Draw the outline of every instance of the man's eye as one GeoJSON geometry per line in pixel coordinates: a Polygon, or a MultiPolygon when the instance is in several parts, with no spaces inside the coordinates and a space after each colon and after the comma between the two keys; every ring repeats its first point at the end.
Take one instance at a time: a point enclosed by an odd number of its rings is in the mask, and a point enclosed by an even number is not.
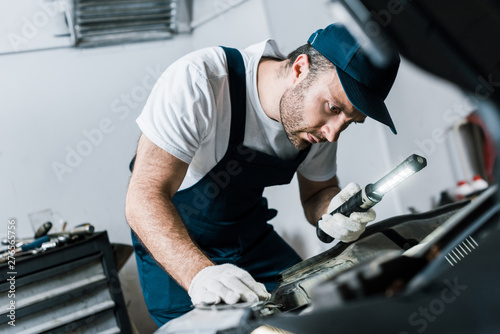
{"type": "Polygon", "coordinates": [[[328,103],[329,109],[332,113],[337,114],[339,112],[338,108],[331,103],[330,102],[328,103]]]}

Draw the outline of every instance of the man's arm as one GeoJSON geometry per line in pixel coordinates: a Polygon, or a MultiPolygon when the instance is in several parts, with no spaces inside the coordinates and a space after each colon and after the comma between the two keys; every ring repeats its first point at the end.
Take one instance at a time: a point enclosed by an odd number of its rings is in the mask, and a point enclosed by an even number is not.
{"type": "Polygon", "coordinates": [[[300,172],[297,172],[297,174],[300,192],[300,196],[305,215],[307,219],[312,225],[316,226],[316,224],[323,214],[327,213],[327,209],[333,197],[340,192],[339,184],[337,176],[332,177],[330,180],[319,182],[312,181],[302,176],[300,172]]]}
{"type": "Polygon", "coordinates": [[[188,290],[192,280],[201,269],[215,264],[206,257],[190,238],[186,229],[171,199],[181,185],[189,165],[153,144],[146,136],[142,135],[139,141],[135,163],[126,198],[126,217],[130,226],[155,259],[184,289],[188,290]]]}

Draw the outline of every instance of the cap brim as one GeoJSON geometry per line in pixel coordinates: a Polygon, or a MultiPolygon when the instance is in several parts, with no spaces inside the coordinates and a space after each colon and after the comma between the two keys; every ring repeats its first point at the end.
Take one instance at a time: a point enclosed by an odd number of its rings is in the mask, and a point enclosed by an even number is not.
{"type": "Polygon", "coordinates": [[[395,127],[383,99],[377,96],[363,85],[354,79],[336,66],[336,70],[343,88],[349,100],[355,108],[367,116],[376,120],[388,126],[394,134],[397,134],[395,127]]]}

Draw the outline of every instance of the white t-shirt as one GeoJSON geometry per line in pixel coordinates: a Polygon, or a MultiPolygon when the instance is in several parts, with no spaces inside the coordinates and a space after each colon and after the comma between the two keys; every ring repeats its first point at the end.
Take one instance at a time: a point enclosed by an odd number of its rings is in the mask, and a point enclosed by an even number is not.
{"type": "MultiPolygon", "coordinates": [[[[155,85],[137,122],[144,135],[158,146],[189,165],[187,173],[179,190],[185,189],[196,183],[212,169],[224,156],[228,147],[231,117],[231,111],[226,58],[224,51],[219,47],[200,49],[184,56],[167,68],[155,85]]],[[[257,67],[262,56],[284,59],[274,40],[267,40],[240,51],[243,57],[246,69],[247,103],[244,146],[287,160],[295,158],[299,151],[290,143],[281,124],[267,116],[261,106],[257,89],[257,67]]],[[[336,143],[326,143],[313,144],[310,151],[298,169],[304,177],[313,181],[326,181],[336,174],[336,143]]]]}

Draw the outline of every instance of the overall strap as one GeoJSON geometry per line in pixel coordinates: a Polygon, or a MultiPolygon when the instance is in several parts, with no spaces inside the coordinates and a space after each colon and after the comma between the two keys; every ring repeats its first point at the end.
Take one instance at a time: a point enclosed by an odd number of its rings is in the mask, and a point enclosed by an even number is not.
{"type": "Polygon", "coordinates": [[[230,146],[242,144],[244,139],[246,115],[246,86],[245,67],[243,59],[240,52],[236,49],[221,46],[226,55],[228,67],[231,108],[231,123],[229,143],[230,146]]]}

